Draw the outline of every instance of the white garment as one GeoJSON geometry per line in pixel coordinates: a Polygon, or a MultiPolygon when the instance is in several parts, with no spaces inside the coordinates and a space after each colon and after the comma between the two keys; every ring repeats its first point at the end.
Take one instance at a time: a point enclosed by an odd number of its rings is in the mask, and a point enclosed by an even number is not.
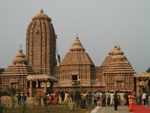
{"type": "Polygon", "coordinates": [[[146,93],[143,93],[142,98],[142,100],[146,99],[146,93]]]}
{"type": "Polygon", "coordinates": [[[69,95],[70,94],[66,93],[65,94],[64,102],[67,103],[69,99],[69,95]]]}
{"type": "Polygon", "coordinates": [[[114,94],[112,92],[110,95],[110,105],[113,105],[114,103],[114,94]]]}

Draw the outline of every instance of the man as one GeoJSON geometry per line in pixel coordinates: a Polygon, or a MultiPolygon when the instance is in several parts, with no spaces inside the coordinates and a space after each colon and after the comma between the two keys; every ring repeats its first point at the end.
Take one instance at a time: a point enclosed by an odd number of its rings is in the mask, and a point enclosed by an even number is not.
{"type": "Polygon", "coordinates": [[[27,99],[25,94],[23,92],[23,95],[21,97],[21,103],[23,106],[26,102],[26,98],[27,99]]]}
{"type": "Polygon", "coordinates": [[[21,105],[21,97],[20,92],[17,96],[18,104],[19,105],[21,105]]]}
{"type": "Polygon", "coordinates": [[[4,107],[1,102],[1,95],[0,98],[0,113],[3,113],[4,111],[4,107]]]}
{"type": "Polygon", "coordinates": [[[65,93],[63,89],[60,93],[61,98],[62,102],[64,101],[65,93]]]}
{"type": "Polygon", "coordinates": [[[117,92],[115,92],[114,95],[114,110],[117,111],[118,110],[118,106],[119,102],[117,92]]]}

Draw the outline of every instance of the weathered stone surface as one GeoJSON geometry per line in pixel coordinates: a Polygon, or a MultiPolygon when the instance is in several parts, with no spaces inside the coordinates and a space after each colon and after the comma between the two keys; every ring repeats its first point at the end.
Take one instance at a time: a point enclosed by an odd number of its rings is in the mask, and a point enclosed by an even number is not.
{"type": "Polygon", "coordinates": [[[132,66],[127,59],[120,47],[115,46],[111,51],[106,57],[104,61],[100,67],[98,67],[97,75],[97,79],[98,79],[104,82],[105,86],[105,90],[114,91],[114,90],[123,91],[133,91],[134,89],[134,78],[135,72],[132,66]]]}
{"type": "Polygon", "coordinates": [[[62,87],[72,87],[76,84],[73,84],[73,82],[79,82],[76,85],[87,87],[90,87],[91,85],[92,80],[96,79],[95,78],[95,72],[94,67],[95,67],[93,62],[86,51],[85,50],[82,45],[78,37],[77,37],[74,42],[69,52],[66,54],[59,67],[59,71],[58,76],[59,86],[62,87]],[[73,75],[74,76],[77,76],[77,80],[76,81],[72,80],[73,75]]]}
{"type": "Polygon", "coordinates": [[[25,91],[27,87],[26,84],[27,80],[26,82],[26,76],[27,78],[28,74],[33,74],[32,68],[29,66],[25,55],[22,50],[20,50],[17,52],[12,64],[5,69],[0,76],[0,87],[1,91],[3,89],[13,88],[17,90],[24,91],[25,91]]]}
{"type": "Polygon", "coordinates": [[[30,64],[31,64],[34,71],[34,72],[42,74],[47,74],[54,75],[54,72],[56,64],[56,35],[54,31],[53,25],[52,25],[50,17],[49,17],[45,14],[44,13],[42,9],[38,14],[33,17],[32,20],[29,25],[27,29],[26,44],[26,50],[27,58],[30,64]]]}

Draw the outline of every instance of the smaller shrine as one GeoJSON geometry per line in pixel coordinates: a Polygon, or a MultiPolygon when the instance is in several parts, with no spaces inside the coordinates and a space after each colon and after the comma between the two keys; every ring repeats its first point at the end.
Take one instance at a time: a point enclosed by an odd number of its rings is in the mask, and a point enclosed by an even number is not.
{"type": "Polygon", "coordinates": [[[57,80],[55,77],[47,74],[38,74],[33,71],[31,66],[29,65],[27,60],[25,54],[24,54],[22,49],[20,49],[16,54],[16,55],[11,65],[9,66],[5,69],[1,71],[0,78],[0,90],[3,91],[10,89],[14,89],[16,92],[17,93],[24,93],[28,95],[29,96],[39,95],[40,96],[44,95],[49,92],[52,88],[53,84],[53,82],[56,82],[57,80]]]}
{"type": "Polygon", "coordinates": [[[11,65],[9,66],[5,69],[4,70],[0,75],[0,89],[3,90],[12,88],[20,92],[24,92],[25,91],[27,87],[26,82],[27,84],[27,80],[26,78],[29,74],[33,74],[33,72],[31,66],[29,66],[26,58],[25,54],[24,54],[22,49],[20,49],[16,54],[16,55],[11,65]]]}
{"type": "Polygon", "coordinates": [[[135,71],[125,55],[124,54],[124,53],[119,46],[114,46],[114,47],[109,53],[106,57],[103,63],[102,64],[98,69],[97,67],[97,79],[103,83],[104,83],[105,89],[105,91],[116,91],[127,92],[134,91],[134,81],[135,71]]]}
{"type": "Polygon", "coordinates": [[[144,72],[140,74],[135,77],[136,79],[136,89],[137,95],[142,95],[143,92],[145,92],[149,94],[150,94],[150,73],[148,72],[144,72]]]}

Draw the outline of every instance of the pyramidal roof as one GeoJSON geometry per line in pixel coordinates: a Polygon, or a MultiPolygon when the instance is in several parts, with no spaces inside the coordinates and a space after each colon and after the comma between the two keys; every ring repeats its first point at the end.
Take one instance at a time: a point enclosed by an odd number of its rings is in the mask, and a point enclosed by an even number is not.
{"type": "Polygon", "coordinates": [[[12,64],[5,69],[3,73],[2,71],[2,75],[26,75],[34,73],[33,72],[31,67],[29,66],[27,62],[26,57],[22,50],[20,50],[17,52],[12,64]]]}
{"type": "Polygon", "coordinates": [[[14,65],[19,64],[26,64],[27,62],[25,54],[24,54],[22,49],[20,49],[16,54],[15,59],[14,57],[13,63],[14,65]]]}
{"type": "Polygon", "coordinates": [[[134,69],[133,68],[124,54],[124,53],[119,46],[116,46],[109,52],[108,57],[107,55],[104,61],[101,66],[102,70],[102,71],[107,72],[134,72],[134,69]]]}
{"type": "Polygon", "coordinates": [[[94,64],[90,57],[83,47],[79,39],[79,37],[76,37],[76,38],[71,48],[67,54],[65,56],[60,65],[77,65],[81,64],[82,65],[83,64],[94,65],[94,64]]]}

